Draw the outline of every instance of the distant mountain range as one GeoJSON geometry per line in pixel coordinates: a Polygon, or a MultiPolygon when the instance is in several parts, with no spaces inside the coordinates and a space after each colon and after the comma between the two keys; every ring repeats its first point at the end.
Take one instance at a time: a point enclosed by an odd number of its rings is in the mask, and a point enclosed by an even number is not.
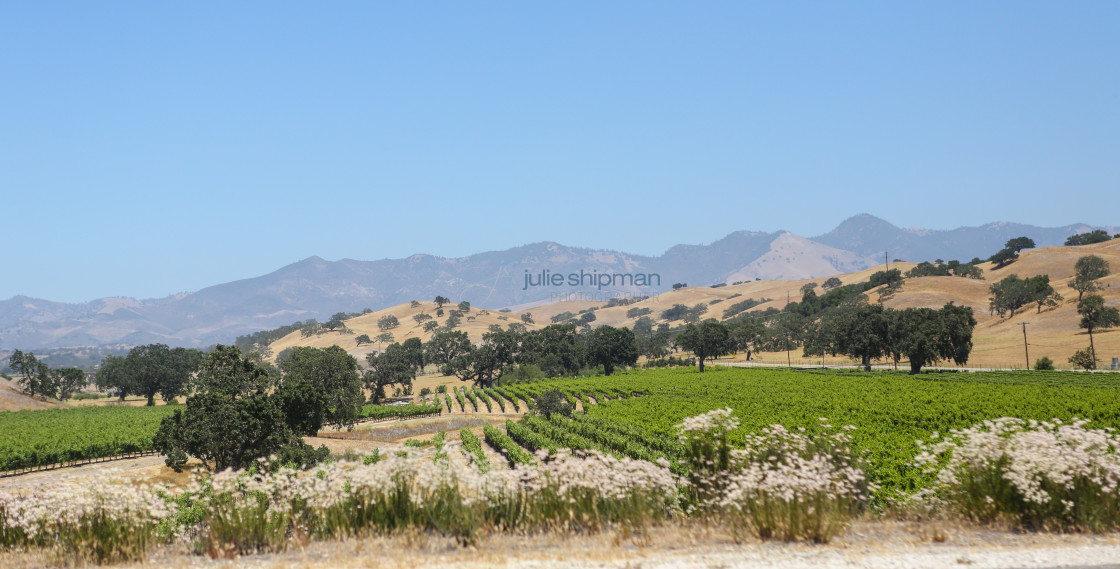
{"type": "Polygon", "coordinates": [[[760,279],[819,278],[881,264],[885,256],[909,261],[987,258],[1011,238],[1027,235],[1040,247],[1061,245],[1068,236],[1098,228],[1081,224],[1049,228],[1010,223],[999,223],[941,231],[899,228],[874,216],[863,214],[847,219],[830,232],[808,239],[788,232],[735,232],[709,245],[676,245],[657,258],[607,250],[578,248],[545,242],[451,259],[425,255],[375,261],[305,259],[268,274],[159,299],[104,298],[74,305],[20,296],[0,302],[0,350],[85,346],[138,345],[155,342],[194,347],[233,341],[236,336],[312,318],[324,320],[334,313],[384,308],[416,299],[430,300],[438,295],[484,307],[529,306],[563,298],[601,298],[614,294],[659,294],[682,282],[693,286],[760,279]],[[600,287],[606,277],[612,282],[600,287]]]}

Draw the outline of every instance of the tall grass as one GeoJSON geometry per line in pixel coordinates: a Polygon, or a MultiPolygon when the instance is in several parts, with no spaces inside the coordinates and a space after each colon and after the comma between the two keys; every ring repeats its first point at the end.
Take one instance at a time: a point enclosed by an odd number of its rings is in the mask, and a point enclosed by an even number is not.
{"type": "Polygon", "coordinates": [[[667,469],[643,461],[619,460],[595,453],[580,455],[561,453],[553,460],[535,467],[484,471],[470,464],[462,453],[451,453],[432,460],[431,455],[404,453],[389,456],[373,464],[338,462],[327,464],[303,475],[283,468],[275,474],[226,472],[214,476],[208,529],[203,549],[216,557],[282,548],[303,536],[323,539],[417,528],[452,536],[464,544],[475,543],[482,534],[495,531],[519,531],[560,528],[575,531],[596,531],[615,524],[642,526],[669,518],[677,513],[677,480],[667,469]]]}
{"type": "Polygon", "coordinates": [[[30,547],[54,549],[67,558],[100,564],[144,560],[151,544],[156,538],[160,521],[176,514],[175,505],[160,498],[154,491],[121,484],[91,485],[81,487],[41,489],[29,495],[0,494],[0,546],[5,548],[30,547]]]}
{"type": "Polygon", "coordinates": [[[980,522],[1006,520],[1027,529],[1092,531],[1099,532],[1120,528],[1120,439],[1112,429],[1088,429],[1086,420],[1074,420],[1068,424],[1056,419],[1048,422],[1025,421],[1013,417],[985,421],[969,429],[954,430],[944,437],[935,436],[932,441],[919,443],[921,452],[914,461],[935,476],[935,486],[917,497],[932,501],[980,522]]]}
{"type": "Polygon", "coordinates": [[[825,543],[843,531],[853,517],[863,510],[875,489],[868,481],[859,457],[851,450],[849,427],[829,433],[832,427],[822,418],[822,427],[828,434],[812,437],[802,432],[790,432],[780,425],[773,425],[758,434],[746,435],[743,449],[732,449],[727,435],[739,425],[729,408],[687,419],[677,427],[681,440],[687,449],[695,508],[700,512],[722,518],[736,536],[753,535],[762,539],[801,540],[825,543]]]}

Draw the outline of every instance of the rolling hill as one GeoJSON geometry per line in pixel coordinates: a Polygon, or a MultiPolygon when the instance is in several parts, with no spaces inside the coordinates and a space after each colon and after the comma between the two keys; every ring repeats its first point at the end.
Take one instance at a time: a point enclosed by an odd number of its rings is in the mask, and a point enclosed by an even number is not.
{"type": "Polygon", "coordinates": [[[885,250],[893,258],[913,261],[985,257],[998,250],[1007,239],[1023,235],[1033,238],[1039,246],[1059,245],[1068,235],[1090,229],[1082,224],[1050,229],[1004,222],[945,231],[902,229],[867,214],[850,218],[828,233],[809,239],[786,232],[736,232],[708,245],[676,245],[657,257],[600,249],[575,248],[548,241],[458,258],[446,258],[421,254],[402,259],[328,261],[317,257],[305,259],[268,274],[158,299],[104,298],[74,305],[21,296],[0,302],[0,352],[13,349],[38,350],[63,347],[139,345],[156,342],[193,347],[232,342],[237,336],[313,318],[324,320],[334,313],[387,308],[414,300],[446,296],[455,300],[468,300],[478,307],[530,309],[572,295],[594,301],[613,295],[654,295],[669,292],[675,282],[699,285],[782,279],[801,280],[855,272],[880,264],[885,250]],[[546,272],[550,275],[596,274],[646,275],[649,283],[617,282],[602,289],[598,285],[530,286],[526,279],[546,272]]]}
{"type": "MultiPolygon", "coordinates": [[[[1025,322],[1031,362],[1044,355],[1053,359],[1059,368],[1068,368],[1067,359],[1077,350],[1088,346],[1087,335],[1078,327],[1077,292],[1067,286],[1078,258],[1089,253],[1104,258],[1117,272],[1099,281],[1108,306],[1120,306],[1120,239],[1104,243],[1077,247],[1048,247],[1023,251],[1018,261],[996,270],[989,262],[981,264],[984,280],[955,277],[926,277],[906,279],[901,289],[883,303],[890,308],[928,307],[937,309],[949,302],[972,307],[978,323],[974,333],[974,348],[968,365],[976,367],[1025,367],[1023,328],[1025,322]],[[1052,286],[1065,298],[1058,306],[1037,311],[1030,307],[1012,317],[1001,317],[989,311],[989,285],[1012,274],[1024,278],[1042,274],[1049,275],[1052,286]]],[[[558,314],[596,308],[594,325],[632,326],[638,318],[627,314],[632,308],[648,308],[655,321],[663,311],[679,303],[690,307],[702,302],[710,308],[704,316],[721,318],[725,308],[744,299],[771,299],[750,310],[785,307],[787,300],[799,300],[801,286],[823,279],[802,278],[789,280],[762,280],[717,287],[687,287],[666,292],[629,305],[607,307],[605,302],[574,301],[550,303],[523,311],[501,312],[474,309],[460,327],[477,343],[491,324],[507,327],[512,322],[521,322],[521,315],[529,312],[534,323],[527,326],[530,330],[547,324],[558,314]]],[[[398,329],[391,330],[397,342],[415,336],[426,342],[429,337],[411,318],[419,313],[435,314],[435,303],[424,302],[415,308],[406,303],[345,321],[353,334],[328,333],[303,339],[297,331],[271,344],[274,355],[286,348],[298,345],[321,347],[338,344],[361,359],[378,346],[355,346],[354,337],[364,333],[373,337],[382,331],[376,327],[380,317],[391,313],[402,322],[398,329]]],[[[1106,368],[1113,357],[1120,357],[1120,329],[1095,332],[1097,350],[1106,368]]],[[[866,282],[872,273],[886,267],[877,266],[837,276],[845,284],[866,282]]],[[[786,362],[786,354],[758,354],[758,361],[786,362]]],[[[915,263],[891,263],[891,267],[908,271],[915,263]]],[[[874,289],[868,293],[870,302],[878,298],[874,289]]],[[[841,362],[842,358],[824,358],[828,362],[841,362]]],[[[792,356],[799,361],[804,360],[796,353],[792,356]]],[[[436,320],[444,324],[446,316],[436,320]]]]}

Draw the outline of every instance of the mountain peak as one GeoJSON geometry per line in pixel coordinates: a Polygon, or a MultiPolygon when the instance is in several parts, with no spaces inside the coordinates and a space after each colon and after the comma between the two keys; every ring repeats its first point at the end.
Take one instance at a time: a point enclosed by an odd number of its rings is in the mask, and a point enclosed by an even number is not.
{"type": "Polygon", "coordinates": [[[870,214],[862,213],[851,217],[841,222],[831,233],[856,230],[864,231],[871,230],[890,230],[897,231],[899,228],[887,221],[870,214]]]}

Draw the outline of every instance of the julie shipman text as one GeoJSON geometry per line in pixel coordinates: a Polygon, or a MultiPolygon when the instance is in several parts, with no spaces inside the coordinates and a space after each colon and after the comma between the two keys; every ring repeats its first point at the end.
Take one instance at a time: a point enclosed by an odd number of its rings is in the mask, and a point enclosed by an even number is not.
{"type": "Polygon", "coordinates": [[[554,273],[546,268],[538,273],[531,273],[525,270],[523,291],[530,287],[589,286],[594,286],[600,289],[607,287],[617,286],[621,287],[630,286],[640,287],[661,285],[661,276],[656,273],[600,273],[596,270],[589,272],[582,270],[566,274],[554,273]]]}

